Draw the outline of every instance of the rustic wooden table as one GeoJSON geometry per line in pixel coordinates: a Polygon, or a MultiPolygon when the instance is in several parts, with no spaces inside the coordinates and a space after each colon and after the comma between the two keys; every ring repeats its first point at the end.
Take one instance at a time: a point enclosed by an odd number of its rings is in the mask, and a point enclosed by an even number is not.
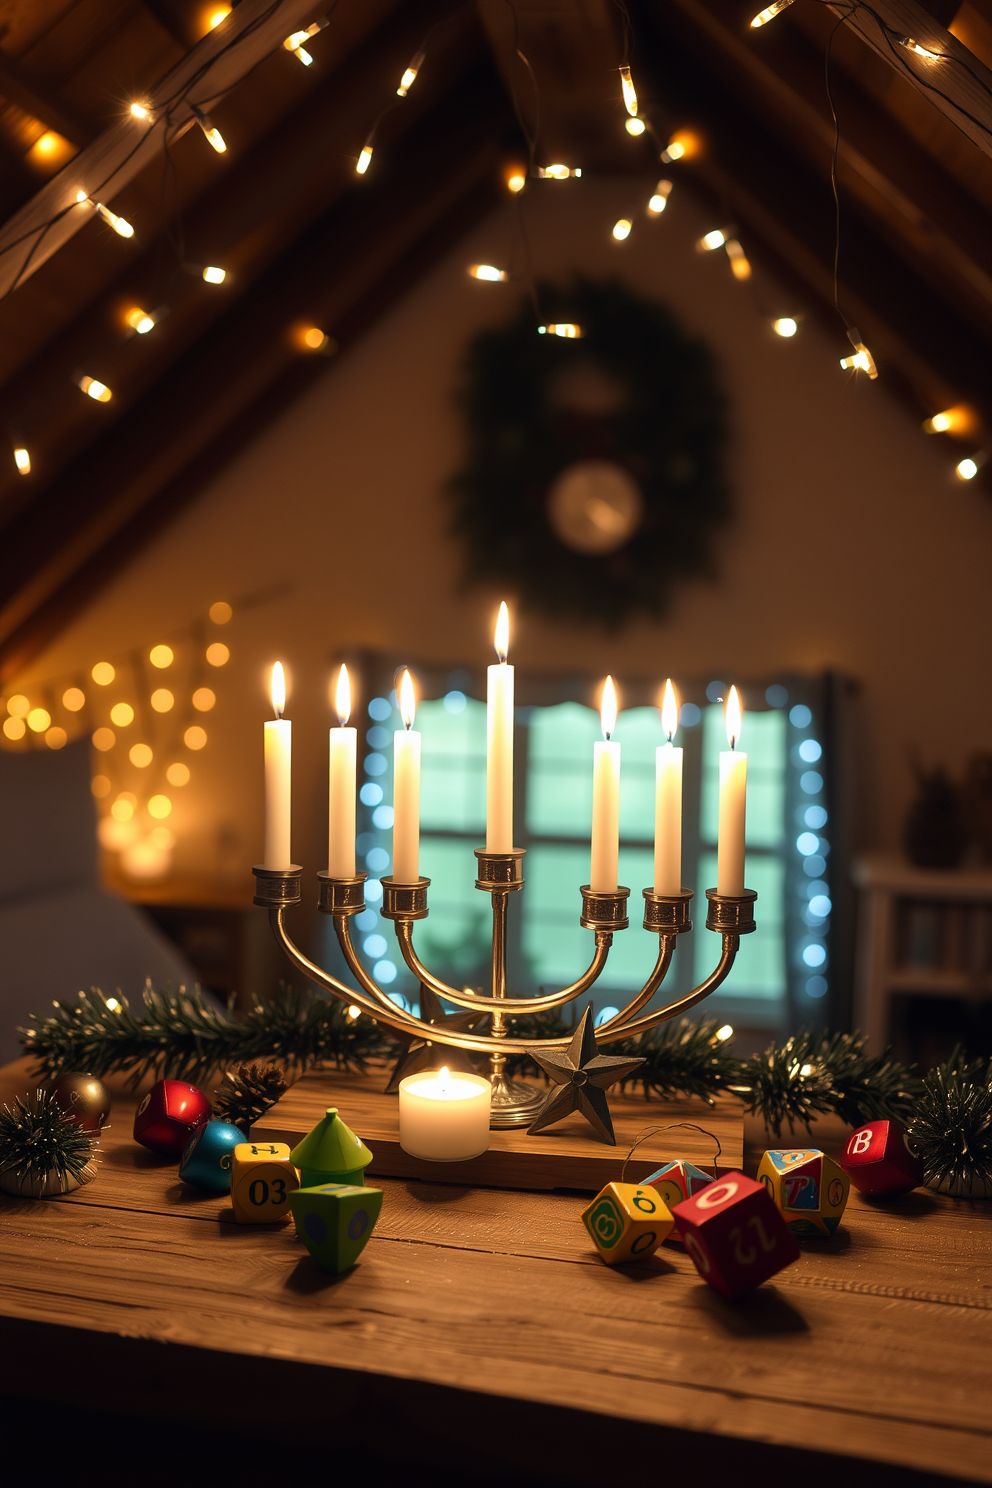
{"type": "MultiPolygon", "coordinates": [[[[264,1400],[267,1421],[316,1419],[400,1463],[469,1463],[522,1480],[583,1484],[691,1472],[694,1485],[791,1471],[808,1483],[908,1483],[921,1472],[992,1481],[992,1208],[916,1193],[883,1209],[852,1197],[841,1231],[832,1241],[805,1246],[801,1261],[740,1304],[727,1304],[699,1280],[685,1254],[670,1245],[648,1263],[611,1271],[596,1258],[578,1218],[585,1197],[381,1179],[386,1196],[380,1223],[357,1268],[338,1278],[318,1271],[287,1226],[275,1229],[225,1223],[227,1199],[193,1197],[178,1181],[175,1166],[158,1161],[130,1140],[133,1098],[120,1096],[115,1105],[99,1178],[63,1200],[27,1201],[0,1195],[0,1392],[24,1398],[68,1399],[79,1383],[52,1360],[85,1359],[88,1379],[113,1382],[113,1409],[182,1424],[264,1400]]],[[[0,1100],[27,1088],[22,1061],[0,1071],[0,1100]]]]}

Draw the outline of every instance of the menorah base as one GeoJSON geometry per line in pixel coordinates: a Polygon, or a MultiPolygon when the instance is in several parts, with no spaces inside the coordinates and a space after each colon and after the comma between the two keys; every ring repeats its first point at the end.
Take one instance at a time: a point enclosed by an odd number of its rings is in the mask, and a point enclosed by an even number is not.
{"type": "Polygon", "coordinates": [[[546,1093],[539,1088],[520,1081],[509,1080],[501,1073],[492,1077],[491,1112],[490,1129],[502,1129],[530,1125],[544,1103],[546,1093]]]}

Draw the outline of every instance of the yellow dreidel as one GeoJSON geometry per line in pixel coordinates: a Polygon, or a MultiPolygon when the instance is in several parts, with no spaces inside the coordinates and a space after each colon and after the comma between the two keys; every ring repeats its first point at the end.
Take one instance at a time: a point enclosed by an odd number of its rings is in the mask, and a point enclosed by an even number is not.
{"type": "Polygon", "coordinates": [[[656,1189],[644,1185],[617,1182],[607,1184],[583,1213],[582,1219],[603,1260],[609,1264],[640,1260],[652,1254],[671,1232],[674,1226],[672,1214],[656,1189]]]}
{"type": "Polygon", "coordinates": [[[241,1223],[269,1223],[283,1220],[289,1216],[289,1195],[299,1188],[299,1174],[290,1159],[290,1148],[286,1143],[246,1142],[236,1146],[233,1153],[231,1173],[231,1195],[235,1218],[241,1223]]]}

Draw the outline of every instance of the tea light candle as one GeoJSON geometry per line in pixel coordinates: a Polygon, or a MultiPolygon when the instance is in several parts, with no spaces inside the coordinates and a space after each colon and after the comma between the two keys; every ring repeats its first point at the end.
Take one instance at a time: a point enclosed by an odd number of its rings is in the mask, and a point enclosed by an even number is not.
{"type": "Polygon", "coordinates": [[[445,1067],[438,1071],[416,1074],[404,1078],[399,1084],[399,1128],[401,1149],[414,1156],[440,1162],[463,1161],[480,1155],[489,1147],[491,1086],[489,1081],[479,1076],[460,1072],[453,1074],[445,1067]]]}

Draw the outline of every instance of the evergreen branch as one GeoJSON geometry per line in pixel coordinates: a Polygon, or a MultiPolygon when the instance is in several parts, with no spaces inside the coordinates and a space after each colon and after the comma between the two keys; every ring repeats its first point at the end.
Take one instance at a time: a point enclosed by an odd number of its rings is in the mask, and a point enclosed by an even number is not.
{"type": "Polygon", "coordinates": [[[641,1085],[645,1099],[655,1096],[663,1099],[678,1096],[701,1098],[712,1106],[716,1095],[732,1088],[737,1080],[740,1066],[732,1051],[729,1040],[721,1040],[716,1036],[722,1020],[714,1018],[697,1021],[683,1017],[677,1022],[665,1022],[639,1038],[622,1041],[611,1046],[611,1051],[620,1054],[640,1055],[646,1062],[622,1084],[641,1085]]]}
{"type": "Polygon", "coordinates": [[[917,1145],[923,1163],[924,1181],[928,1187],[968,1197],[992,1198],[992,1064],[986,1066],[983,1061],[966,1062],[957,1047],[946,1063],[931,1070],[923,1079],[923,1093],[907,1130],[917,1145]]]}
{"type": "Polygon", "coordinates": [[[97,1140],[60,1109],[50,1092],[38,1090],[32,1095],[16,1097],[12,1106],[4,1105],[0,1112],[0,1174],[12,1177],[17,1185],[44,1180],[54,1174],[59,1188],[64,1192],[72,1184],[78,1183],[97,1148],[97,1140]]]}
{"type": "Polygon", "coordinates": [[[917,1075],[891,1058],[889,1050],[875,1057],[865,1054],[865,1039],[859,1034],[823,1035],[809,1028],[793,1035],[781,1045],[771,1043],[765,1051],[739,1063],[738,1088],[748,1112],[760,1114],[769,1130],[779,1135],[784,1127],[808,1126],[818,1114],[836,1114],[851,1126],[873,1119],[907,1120],[922,1087],[917,1075]]]}

